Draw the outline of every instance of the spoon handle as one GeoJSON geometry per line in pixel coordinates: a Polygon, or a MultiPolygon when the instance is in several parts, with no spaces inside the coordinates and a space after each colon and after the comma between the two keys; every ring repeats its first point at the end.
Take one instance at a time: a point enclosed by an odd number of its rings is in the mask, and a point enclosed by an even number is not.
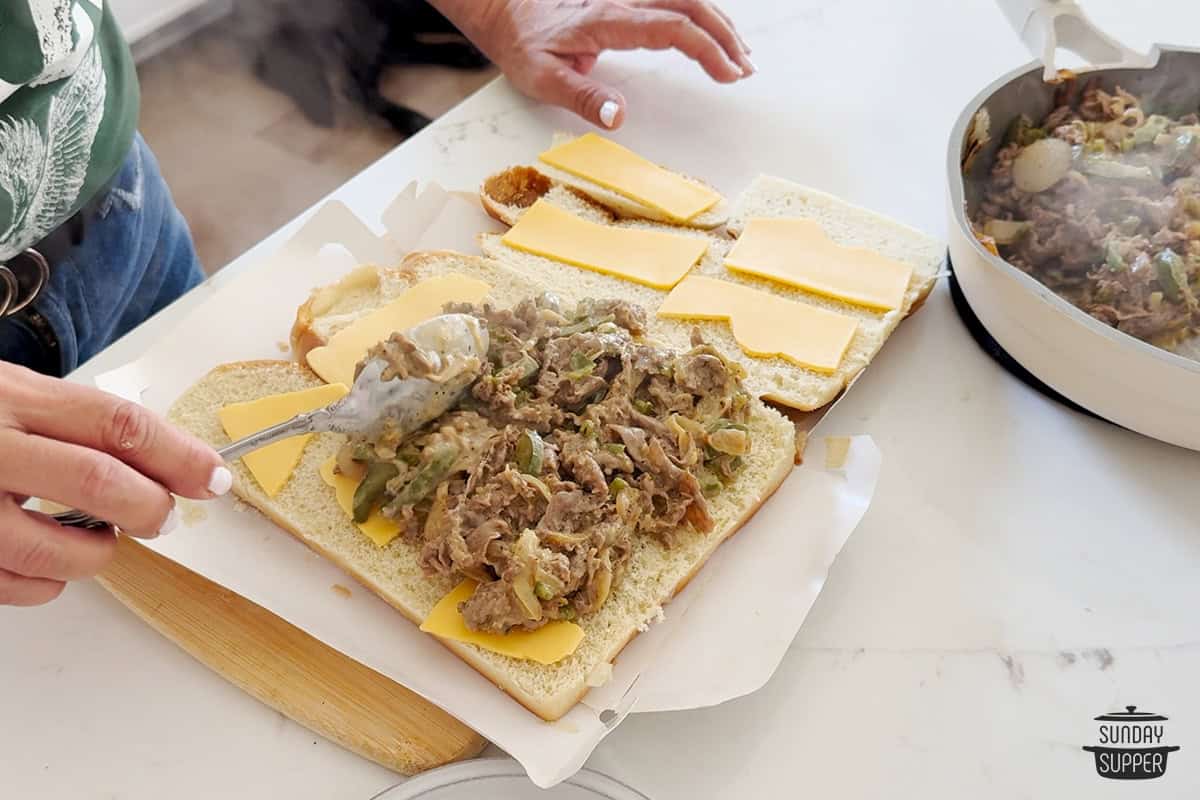
{"type": "Polygon", "coordinates": [[[310,433],[316,430],[316,420],[319,415],[329,416],[327,409],[318,409],[317,411],[301,414],[291,419],[249,435],[219,450],[218,454],[223,460],[232,461],[245,455],[275,442],[292,436],[310,433]]]}

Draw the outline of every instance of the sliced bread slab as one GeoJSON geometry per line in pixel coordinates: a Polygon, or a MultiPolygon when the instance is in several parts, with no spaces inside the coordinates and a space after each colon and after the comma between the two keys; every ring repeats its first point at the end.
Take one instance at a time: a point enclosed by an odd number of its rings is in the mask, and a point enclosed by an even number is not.
{"type": "Polygon", "coordinates": [[[578,191],[553,181],[533,167],[519,166],[506,169],[487,178],[481,188],[480,197],[482,206],[490,216],[509,226],[514,225],[522,213],[539,199],[543,198],[589,221],[605,224],[611,223],[616,217],[613,213],[594,202],[578,191]]]}
{"type": "Polygon", "coordinates": [[[933,237],[871,210],[849,203],[832,195],[788,180],[760,174],[737,199],[726,229],[734,237],[740,236],[748,219],[794,217],[811,219],[819,223],[829,237],[841,245],[864,247],[914,267],[902,309],[905,317],[921,306],[932,289],[945,263],[946,245],[933,237]]]}
{"type": "MultiPolygon", "coordinates": [[[[792,468],[792,426],[774,410],[756,403],[750,425],[753,449],[739,478],[709,503],[716,526],[711,534],[682,533],[676,546],[668,550],[655,539],[639,537],[625,574],[601,610],[578,621],[586,633],[575,653],[550,666],[496,654],[473,645],[443,640],[444,645],[535,714],[547,720],[559,719],[588,692],[588,677],[602,664],[611,663],[622,649],[696,573],[721,542],[738,530],[777,488],[792,468]]],[[[355,579],[397,609],[408,620],[418,625],[456,582],[450,578],[425,575],[418,562],[419,547],[398,538],[382,549],[361,533],[337,504],[333,490],[319,477],[318,468],[337,451],[344,439],[338,434],[318,434],[307,444],[298,468],[275,498],[268,497],[241,462],[234,463],[234,493],[315,551],[335,562],[355,579]]],[[[216,415],[222,405],[320,385],[320,379],[304,367],[287,361],[255,361],[219,366],[185,392],[168,413],[171,420],[217,447],[230,443],[216,415]]]]}
{"type": "Polygon", "coordinates": [[[349,273],[336,283],[313,290],[308,300],[298,309],[291,333],[292,352],[301,364],[310,350],[328,343],[333,335],[362,316],[393,300],[413,285],[427,278],[453,273],[458,273],[483,280],[492,286],[491,299],[499,305],[508,306],[542,291],[537,285],[493,260],[449,251],[420,251],[409,254],[395,267],[362,266],[349,273]]]}
{"type": "MultiPolygon", "coordinates": [[[[855,317],[860,325],[839,367],[832,373],[822,373],[779,358],[752,357],[742,353],[727,322],[652,319],[650,336],[674,348],[685,347],[692,328],[699,328],[706,339],[725,352],[737,356],[747,367],[746,387],[760,397],[802,411],[816,410],[832,401],[865,368],[903,318],[929,293],[944,257],[944,246],[934,239],[883,216],[791,182],[761,176],[738,198],[729,228],[739,232],[749,217],[813,217],[838,244],[867,247],[912,266],[913,274],[901,307],[884,313],[767,280],[731,272],[722,263],[734,240],[717,234],[641,220],[612,220],[614,226],[661,229],[682,235],[707,237],[710,248],[692,272],[750,286],[803,303],[855,317]]],[[[486,234],[480,240],[483,253],[533,281],[552,290],[599,297],[622,296],[649,309],[657,309],[668,293],[615,277],[575,267],[508,247],[499,235],[486,234]]],[[[561,206],[574,212],[581,200],[574,196],[561,206]]],[[[560,204],[562,194],[546,193],[545,201],[560,204]]],[[[513,224],[525,208],[509,208],[513,224]]]]}
{"type": "MultiPolygon", "coordinates": [[[[481,187],[481,201],[490,214],[510,225],[515,222],[513,211],[531,206],[535,200],[552,192],[565,192],[600,207],[605,213],[616,217],[647,220],[709,230],[718,228],[727,222],[730,206],[724,197],[715,205],[684,223],[672,219],[660,211],[593,182],[539,161],[535,165],[511,167],[488,178],[481,187]]],[[[552,146],[557,146],[575,138],[572,134],[558,133],[553,137],[552,146]]],[[[707,186],[704,182],[689,176],[680,176],[694,183],[707,186]]]]}

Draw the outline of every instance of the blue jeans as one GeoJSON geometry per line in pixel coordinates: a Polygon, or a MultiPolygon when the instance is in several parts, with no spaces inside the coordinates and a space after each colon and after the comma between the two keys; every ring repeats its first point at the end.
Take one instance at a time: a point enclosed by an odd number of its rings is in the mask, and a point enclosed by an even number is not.
{"type": "MultiPolygon", "coordinates": [[[[98,212],[88,223],[81,243],[51,265],[51,280],[33,306],[49,324],[58,343],[58,375],[69,373],[112,342],[204,280],[187,224],[175,205],[152,152],[139,135],[98,212]]],[[[26,365],[45,364],[46,346],[22,318],[0,320],[0,359],[26,365]]]]}

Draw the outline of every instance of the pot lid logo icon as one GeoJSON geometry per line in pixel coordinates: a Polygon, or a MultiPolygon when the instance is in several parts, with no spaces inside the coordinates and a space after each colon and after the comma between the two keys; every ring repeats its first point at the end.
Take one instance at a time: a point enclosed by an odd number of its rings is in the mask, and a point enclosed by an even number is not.
{"type": "Polygon", "coordinates": [[[1168,718],[1159,714],[1142,711],[1131,705],[1125,711],[1105,713],[1093,719],[1099,723],[1097,731],[1098,744],[1083,746],[1082,750],[1093,753],[1096,771],[1103,778],[1121,780],[1141,780],[1158,778],[1165,774],[1169,753],[1179,750],[1180,746],[1166,745],[1164,724],[1168,718]]]}

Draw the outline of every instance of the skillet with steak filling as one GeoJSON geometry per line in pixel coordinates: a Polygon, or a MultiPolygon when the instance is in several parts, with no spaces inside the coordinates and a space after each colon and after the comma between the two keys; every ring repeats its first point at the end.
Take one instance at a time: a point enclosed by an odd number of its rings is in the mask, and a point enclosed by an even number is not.
{"type": "Polygon", "coordinates": [[[1111,94],[1092,82],[1079,91],[1072,80],[1061,87],[1056,108],[1037,124],[1022,115],[1012,124],[998,153],[974,221],[982,243],[1098,320],[1153,344],[1200,358],[1194,337],[1200,325],[1200,121],[1196,108],[1151,113],[1139,99],[1118,87],[1111,94]]]}
{"type": "MultiPolygon", "coordinates": [[[[470,628],[490,632],[537,628],[552,620],[576,618],[599,609],[621,577],[637,536],[655,536],[669,546],[682,529],[706,534],[713,526],[706,501],[736,477],[751,446],[747,425],[751,398],[741,387],[742,369],[693,334],[691,350],[680,355],[634,339],[645,329],[644,310],[621,301],[586,301],[572,308],[546,293],[507,309],[463,304],[448,306],[446,311],[473,314],[487,325],[490,341],[487,363],[461,404],[402,443],[352,439],[339,451],[338,470],[362,479],[355,500],[355,518],[363,521],[374,508],[402,525],[402,535],[422,546],[421,561],[429,573],[464,576],[479,582],[474,595],[460,607],[470,628]]],[[[390,355],[398,375],[421,373],[421,360],[398,334],[375,350],[390,355]]]]}

